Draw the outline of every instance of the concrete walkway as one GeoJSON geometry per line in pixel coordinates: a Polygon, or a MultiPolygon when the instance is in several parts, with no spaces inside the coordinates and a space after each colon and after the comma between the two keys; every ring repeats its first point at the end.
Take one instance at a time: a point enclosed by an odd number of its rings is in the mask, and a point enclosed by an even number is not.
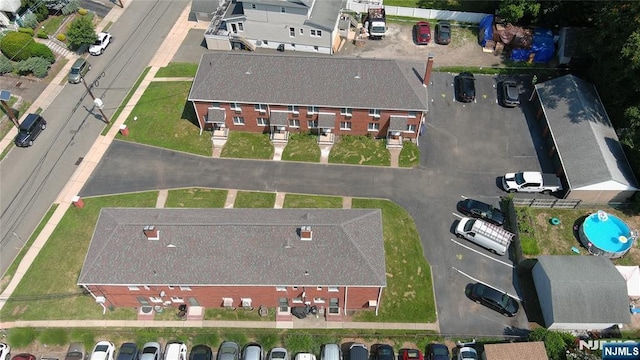
{"type": "MultiPolygon", "coordinates": [[[[92,173],[140,98],[152,81],[191,81],[193,78],[155,78],[157,71],[162,67],[167,66],[186,37],[191,28],[206,28],[208,24],[187,21],[191,4],[188,3],[178,20],[149,64],[151,68],[122,111],[106,135],[99,136],[56,200],[58,206],[53,214],[23,258],[10,282],[0,296],[0,310],[18,285],[40,251],[63,217],[67,210],[72,204],[72,200],[80,191],[92,173]]],[[[113,320],[45,320],[41,321],[20,321],[0,323],[0,330],[18,327],[58,328],[119,327],[196,327],[257,328],[330,328],[339,329],[343,328],[358,329],[406,329],[439,331],[439,323],[365,323],[343,322],[312,322],[296,321],[283,323],[263,321],[165,321],[133,320],[129,321],[113,320]]],[[[50,83],[40,96],[24,114],[34,112],[39,108],[46,109],[64,88],[66,74],[72,63],[68,62],[50,83]]],[[[115,23],[125,10],[128,2],[125,2],[125,8],[114,6],[109,13],[96,28],[101,29],[111,22],[115,23]]],[[[0,142],[0,153],[9,145],[17,133],[17,129],[13,128],[0,142]]],[[[156,208],[164,208],[168,195],[168,190],[160,190],[156,204],[156,208]]],[[[231,189],[228,193],[224,208],[232,208],[238,191],[231,189]]],[[[285,193],[277,193],[275,208],[282,208],[284,201],[285,193]]],[[[351,198],[346,197],[342,199],[344,208],[351,208],[351,198]]],[[[323,152],[321,163],[328,163],[328,152],[323,152]]],[[[397,166],[397,157],[392,151],[392,166],[397,166]]]]}

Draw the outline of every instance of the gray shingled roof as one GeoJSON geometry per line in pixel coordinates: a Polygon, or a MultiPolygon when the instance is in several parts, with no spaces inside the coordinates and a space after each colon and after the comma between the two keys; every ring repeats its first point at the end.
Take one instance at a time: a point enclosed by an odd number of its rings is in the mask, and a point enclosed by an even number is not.
{"type": "Polygon", "coordinates": [[[136,208],[104,208],[101,212],[78,281],[79,285],[103,284],[120,285],[170,285],[195,286],[199,285],[386,286],[385,259],[381,213],[380,209],[158,209],[136,208]],[[159,231],[159,240],[147,240],[143,232],[144,225],[154,225],[159,231]],[[311,242],[301,240],[297,231],[303,225],[309,225],[313,233],[311,242]]]}
{"type": "Polygon", "coordinates": [[[270,115],[269,121],[270,125],[276,125],[287,126],[288,124],[288,118],[289,114],[290,113],[286,112],[273,111],[270,115]]]}
{"type": "Polygon", "coordinates": [[[407,117],[390,116],[390,120],[389,131],[402,131],[406,130],[407,126],[407,117]]]}
{"type": "Polygon", "coordinates": [[[214,108],[209,108],[207,114],[207,122],[218,123],[224,123],[225,121],[225,111],[224,109],[214,108]]]}
{"type": "Polygon", "coordinates": [[[318,128],[328,128],[333,129],[335,126],[335,120],[336,114],[334,113],[319,113],[318,116],[318,128]]]}
{"type": "Polygon", "coordinates": [[[537,266],[541,266],[550,281],[551,287],[551,303],[553,307],[553,318],[555,323],[630,323],[630,316],[626,282],[610,260],[603,257],[566,255],[568,256],[539,256],[537,266]]]}
{"type": "Polygon", "coordinates": [[[596,91],[595,86],[573,75],[566,75],[536,85],[536,89],[540,99],[568,181],[571,189],[575,189],[604,182],[613,181],[620,185],[615,186],[615,190],[632,190],[637,189],[637,183],[619,141],[615,131],[596,91]]]}
{"type": "Polygon", "coordinates": [[[329,107],[349,107],[353,108],[422,111],[428,111],[427,90],[422,84],[422,76],[425,70],[426,62],[410,63],[397,60],[330,57],[325,56],[283,55],[267,55],[230,52],[203,53],[188,99],[194,101],[255,103],[329,107]]]}

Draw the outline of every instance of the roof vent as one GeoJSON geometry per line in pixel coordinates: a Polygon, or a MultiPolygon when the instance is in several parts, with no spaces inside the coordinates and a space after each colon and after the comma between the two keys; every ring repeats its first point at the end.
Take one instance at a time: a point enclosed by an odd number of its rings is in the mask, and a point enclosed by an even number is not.
{"type": "Polygon", "coordinates": [[[143,232],[145,236],[146,236],[148,240],[159,240],[159,231],[152,225],[148,225],[144,226],[143,231],[143,232]]]}
{"type": "Polygon", "coordinates": [[[300,236],[301,240],[309,241],[312,240],[312,234],[311,227],[309,226],[301,226],[300,231],[300,236]]]}

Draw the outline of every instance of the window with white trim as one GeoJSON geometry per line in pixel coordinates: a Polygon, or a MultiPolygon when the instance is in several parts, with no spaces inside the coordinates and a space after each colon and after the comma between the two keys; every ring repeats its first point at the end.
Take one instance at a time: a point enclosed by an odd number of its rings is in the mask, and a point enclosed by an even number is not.
{"type": "Polygon", "coordinates": [[[232,102],[231,104],[230,102],[230,109],[235,111],[237,112],[241,112],[241,108],[239,104],[239,103],[232,102]]]}
{"type": "Polygon", "coordinates": [[[173,290],[174,288],[174,286],[169,285],[166,287],[170,290],[173,290]]]}
{"type": "Polygon", "coordinates": [[[286,292],[287,291],[287,287],[285,286],[276,286],[276,291],[282,291],[286,292]]]}
{"type": "Polygon", "coordinates": [[[290,33],[290,37],[295,37],[295,28],[291,27],[289,29],[290,33]]]}
{"type": "Polygon", "coordinates": [[[322,31],[320,30],[310,30],[310,35],[313,37],[321,37],[322,35],[322,31]]]}
{"type": "Polygon", "coordinates": [[[349,121],[343,121],[345,122],[340,122],[340,129],[343,130],[351,130],[351,122],[349,121]]]}
{"type": "Polygon", "coordinates": [[[150,290],[150,287],[148,285],[144,285],[143,288],[146,290],[150,290]]]}
{"type": "Polygon", "coordinates": [[[286,13],[286,8],[285,7],[281,7],[280,12],[282,13],[286,13]]]}
{"type": "Polygon", "coordinates": [[[371,116],[377,119],[381,118],[380,117],[380,109],[369,109],[369,116],[371,116]]]}
{"type": "Polygon", "coordinates": [[[133,291],[138,291],[141,289],[137,286],[128,286],[128,290],[133,291]]]}
{"type": "Polygon", "coordinates": [[[368,123],[368,131],[379,131],[380,124],[378,123],[368,123]]]}
{"type": "Polygon", "coordinates": [[[294,290],[298,290],[298,286],[292,286],[293,291],[294,290]]]}
{"type": "Polygon", "coordinates": [[[406,132],[414,132],[415,134],[416,130],[416,125],[414,124],[407,124],[407,127],[406,132]]]}
{"type": "Polygon", "coordinates": [[[171,297],[171,302],[176,303],[184,303],[184,299],[181,297],[171,297]]]}
{"type": "Polygon", "coordinates": [[[325,298],[321,297],[316,297],[313,299],[314,303],[325,303],[325,298]]]}
{"type": "Polygon", "coordinates": [[[417,117],[417,112],[415,111],[408,111],[408,117],[414,118],[417,117]]]}
{"type": "Polygon", "coordinates": [[[279,298],[278,304],[279,303],[278,308],[279,306],[278,310],[281,312],[285,312],[289,310],[289,307],[288,298],[284,297],[285,298],[279,298]]]}
{"type": "Polygon", "coordinates": [[[269,123],[267,118],[257,118],[256,121],[258,126],[268,126],[269,123]]]}
{"type": "Polygon", "coordinates": [[[307,123],[308,128],[317,128],[318,126],[318,121],[316,120],[308,120],[307,123]]]}
{"type": "Polygon", "coordinates": [[[292,298],[292,303],[296,304],[303,303],[303,299],[300,297],[295,297],[297,298],[292,298]]]}
{"type": "Polygon", "coordinates": [[[239,23],[237,24],[238,30],[239,32],[243,32],[244,31],[243,27],[243,23],[239,23]]]}
{"type": "Polygon", "coordinates": [[[212,102],[210,107],[212,108],[221,109],[221,106],[219,102],[212,102]]]}
{"type": "Polygon", "coordinates": [[[299,30],[300,35],[303,35],[304,34],[304,30],[305,29],[301,28],[299,30]]]}
{"type": "Polygon", "coordinates": [[[244,117],[238,116],[234,116],[233,119],[233,124],[236,125],[244,125],[244,117]]]}
{"type": "Polygon", "coordinates": [[[183,291],[191,291],[191,288],[188,286],[180,286],[180,290],[183,291]]]}
{"type": "Polygon", "coordinates": [[[267,104],[254,104],[254,109],[259,112],[261,113],[265,113],[267,110],[267,104]]]}
{"type": "Polygon", "coordinates": [[[293,113],[295,114],[299,114],[299,107],[294,105],[288,105],[288,111],[293,113]]]}
{"type": "Polygon", "coordinates": [[[314,106],[307,106],[307,113],[310,114],[314,114],[319,112],[319,111],[318,107],[314,106]]]}
{"type": "Polygon", "coordinates": [[[150,297],[149,299],[151,303],[162,303],[163,301],[164,300],[160,297],[150,297]]]}
{"type": "Polygon", "coordinates": [[[336,286],[329,286],[327,289],[328,292],[339,292],[339,288],[336,286]]]}
{"type": "Polygon", "coordinates": [[[289,119],[289,125],[290,127],[294,127],[299,128],[300,126],[300,120],[298,119],[289,119]]]}
{"type": "Polygon", "coordinates": [[[352,115],[352,108],[345,107],[347,108],[341,108],[341,113],[339,114],[343,115],[350,116],[352,115]]]}
{"type": "Polygon", "coordinates": [[[319,286],[315,289],[318,291],[322,291],[323,288],[320,286],[319,286]]]}
{"type": "Polygon", "coordinates": [[[252,9],[256,9],[256,4],[254,3],[252,3],[251,6],[252,9]]]}
{"type": "Polygon", "coordinates": [[[317,46],[315,46],[313,47],[315,52],[318,52],[319,51],[319,47],[317,46]]]}

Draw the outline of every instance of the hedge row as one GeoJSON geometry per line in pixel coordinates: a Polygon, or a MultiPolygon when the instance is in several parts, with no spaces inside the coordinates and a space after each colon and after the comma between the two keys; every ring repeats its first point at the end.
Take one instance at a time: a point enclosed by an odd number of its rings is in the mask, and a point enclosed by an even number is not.
{"type": "Polygon", "coordinates": [[[55,57],[53,53],[46,45],[38,43],[27,33],[15,32],[11,32],[5,36],[0,43],[0,51],[8,58],[14,61],[19,61],[26,60],[32,57],[39,57],[47,60],[52,65],[55,61],[55,57]]]}

